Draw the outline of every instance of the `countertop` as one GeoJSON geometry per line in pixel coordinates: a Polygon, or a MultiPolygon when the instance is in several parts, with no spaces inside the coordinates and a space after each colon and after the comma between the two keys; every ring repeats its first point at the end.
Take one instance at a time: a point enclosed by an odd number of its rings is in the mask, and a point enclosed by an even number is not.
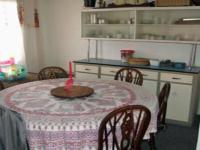
{"type": "Polygon", "coordinates": [[[87,64],[100,65],[104,65],[123,67],[131,67],[145,69],[157,70],[168,71],[178,72],[185,73],[193,73],[197,74],[200,73],[200,67],[186,67],[183,69],[178,69],[171,67],[163,67],[155,66],[147,65],[149,66],[141,65],[133,65],[126,63],[121,62],[121,60],[117,60],[103,59],[89,58],[91,59],[84,59],[73,61],[75,63],[87,64]]]}

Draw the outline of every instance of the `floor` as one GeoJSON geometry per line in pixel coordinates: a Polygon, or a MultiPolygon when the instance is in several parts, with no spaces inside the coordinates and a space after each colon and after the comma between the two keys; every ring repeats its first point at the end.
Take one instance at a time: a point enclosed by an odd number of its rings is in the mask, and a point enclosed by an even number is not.
{"type": "MultiPolygon", "coordinates": [[[[156,142],[157,150],[196,150],[196,146],[198,134],[199,125],[200,121],[200,116],[196,116],[194,125],[191,127],[186,127],[177,125],[169,124],[168,123],[168,128],[164,131],[163,131],[156,135],[156,142]]],[[[142,146],[142,150],[149,150],[148,145],[145,141],[142,146]]]]}

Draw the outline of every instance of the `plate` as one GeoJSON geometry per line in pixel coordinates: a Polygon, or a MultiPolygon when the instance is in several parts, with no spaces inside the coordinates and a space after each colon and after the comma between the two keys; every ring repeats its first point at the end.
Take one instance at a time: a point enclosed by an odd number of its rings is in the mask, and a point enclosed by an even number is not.
{"type": "Polygon", "coordinates": [[[64,86],[55,88],[51,90],[51,94],[56,97],[63,98],[71,98],[69,99],[78,98],[85,97],[89,96],[94,93],[94,92],[93,88],[88,87],[84,86],[79,86],[77,85],[75,86],[76,85],[72,86],[70,90],[66,90],[65,91],[64,86]]]}

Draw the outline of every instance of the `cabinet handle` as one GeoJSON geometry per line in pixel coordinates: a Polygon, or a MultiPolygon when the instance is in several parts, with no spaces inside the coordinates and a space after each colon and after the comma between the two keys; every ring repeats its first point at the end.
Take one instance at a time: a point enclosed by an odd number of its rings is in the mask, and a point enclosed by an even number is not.
{"type": "Polygon", "coordinates": [[[177,80],[181,80],[181,78],[174,77],[171,79],[177,80]]]}
{"type": "Polygon", "coordinates": [[[116,71],[109,71],[112,73],[116,73],[116,71]]]}
{"type": "Polygon", "coordinates": [[[86,71],[90,71],[92,69],[85,68],[86,71]]]}

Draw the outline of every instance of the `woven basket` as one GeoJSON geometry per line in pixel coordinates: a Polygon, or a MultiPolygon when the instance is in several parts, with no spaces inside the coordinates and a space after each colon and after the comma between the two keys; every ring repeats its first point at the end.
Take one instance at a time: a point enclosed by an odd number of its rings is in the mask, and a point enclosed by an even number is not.
{"type": "Polygon", "coordinates": [[[190,2],[192,1],[188,0],[156,0],[155,3],[156,1],[155,5],[159,7],[160,6],[186,6],[190,5],[190,2]]]}

